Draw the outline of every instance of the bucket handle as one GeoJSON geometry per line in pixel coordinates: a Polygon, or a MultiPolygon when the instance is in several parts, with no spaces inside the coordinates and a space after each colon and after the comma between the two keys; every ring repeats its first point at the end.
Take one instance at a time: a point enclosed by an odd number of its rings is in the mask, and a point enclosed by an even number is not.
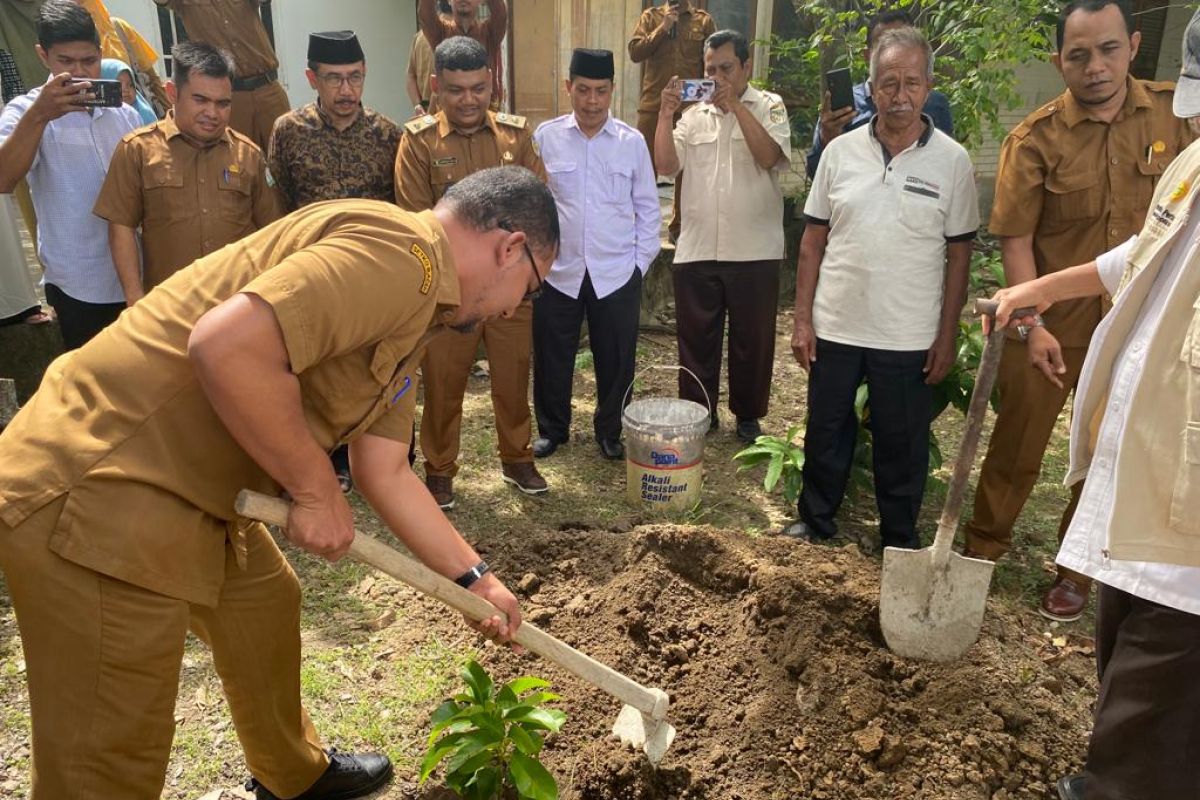
{"type": "Polygon", "coordinates": [[[706,407],[711,417],[712,411],[712,407],[711,400],[703,384],[692,370],[681,365],[652,365],[641,368],[635,375],[623,397],[622,408],[628,403],[634,385],[637,379],[647,371],[652,370],[673,371],[678,370],[682,370],[692,377],[695,382],[699,385],[706,400],[706,407]]]}

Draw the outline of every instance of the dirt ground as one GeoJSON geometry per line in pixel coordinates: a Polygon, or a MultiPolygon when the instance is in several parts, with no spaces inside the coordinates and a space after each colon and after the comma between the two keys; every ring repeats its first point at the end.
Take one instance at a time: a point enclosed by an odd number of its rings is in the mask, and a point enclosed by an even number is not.
{"type": "MultiPolygon", "coordinates": [[[[657,771],[608,735],[621,704],[532,655],[518,656],[480,641],[439,605],[360,565],[325,563],[288,549],[305,588],[303,689],[306,703],[326,741],[344,750],[384,748],[397,764],[396,781],[377,798],[442,799],[437,783],[414,785],[431,711],[455,689],[462,659],[475,657],[501,678],[534,673],[551,679],[569,721],[547,746],[546,761],[567,800],[603,800],[828,798],[832,800],[1010,800],[1051,797],[1053,780],[1081,766],[1096,686],[1089,623],[1051,627],[1031,609],[1049,571],[1057,515],[1062,509],[1062,430],[1048,453],[1046,473],[1017,531],[1018,545],[998,569],[980,641],[957,664],[929,665],[896,658],[883,645],[878,623],[879,562],[873,497],[854,497],[842,511],[842,524],[853,543],[840,547],[813,546],[776,536],[793,511],[762,489],[760,472],[738,473],[730,458],[740,447],[725,425],[707,441],[704,500],[698,510],[671,520],[652,517],[624,500],[624,465],[601,460],[590,437],[591,369],[584,357],[577,372],[575,440],[540,465],[553,489],[544,499],[520,496],[499,480],[484,377],[471,381],[455,522],[522,598],[529,620],[643,683],[667,690],[678,737],[657,771]]],[[[208,654],[193,641],[182,671],[176,743],[163,797],[193,800],[214,791],[232,798],[247,774],[208,654]]],[[[28,704],[14,616],[0,581],[0,798],[25,798],[28,791],[28,704]]],[[[804,381],[781,335],[769,433],[803,421],[804,381]]],[[[670,336],[644,336],[639,357],[643,364],[669,364],[675,351],[670,336]]],[[[950,411],[936,425],[949,474],[962,420],[950,411]]],[[[672,394],[673,376],[651,371],[635,387],[643,395],[672,394]]],[[[931,535],[943,494],[932,485],[921,519],[931,535]]],[[[385,538],[373,514],[359,506],[359,529],[385,538]]],[[[790,331],[790,316],[782,314],[778,330],[790,331]]]]}

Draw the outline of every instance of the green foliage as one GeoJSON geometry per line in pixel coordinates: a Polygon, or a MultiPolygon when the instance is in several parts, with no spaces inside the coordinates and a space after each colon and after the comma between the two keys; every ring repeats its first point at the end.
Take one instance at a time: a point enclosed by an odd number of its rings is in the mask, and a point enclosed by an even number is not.
{"type": "Polygon", "coordinates": [[[864,58],[867,20],[884,8],[907,8],[934,47],[936,88],[948,96],[954,119],[956,137],[970,149],[976,148],[988,132],[1000,139],[1005,132],[1000,120],[1001,112],[1019,107],[1022,101],[1016,85],[1015,67],[1031,61],[1044,59],[1054,50],[1053,25],[1058,4],[1049,0],[944,0],[922,3],[917,0],[792,0],[806,37],[770,41],[772,66],[769,81],[795,111],[792,128],[798,137],[810,136],[819,112],[823,69],[848,66],[858,81],[865,80],[869,70],[864,58]]]}
{"type": "Polygon", "coordinates": [[[490,800],[504,796],[514,796],[523,800],[557,800],[558,790],[555,780],[539,760],[545,736],[558,731],[567,718],[562,711],[542,707],[561,698],[547,691],[550,683],[537,677],[521,677],[497,687],[489,675],[475,661],[468,661],[461,673],[467,690],[442,703],[434,712],[427,750],[421,766],[420,783],[424,783],[439,765],[444,767],[446,785],[458,795],[469,800],[490,800]]]}
{"type": "Polygon", "coordinates": [[[767,492],[772,492],[782,479],[784,499],[790,504],[794,504],[798,497],[801,485],[801,476],[805,456],[802,444],[795,443],[794,439],[799,430],[799,426],[791,426],[788,430],[786,438],[764,435],[759,436],[753,444],[735,454],[732,459],[739,462],[738,472],[765,464],[767,468],[763,486],[767,492]]]}

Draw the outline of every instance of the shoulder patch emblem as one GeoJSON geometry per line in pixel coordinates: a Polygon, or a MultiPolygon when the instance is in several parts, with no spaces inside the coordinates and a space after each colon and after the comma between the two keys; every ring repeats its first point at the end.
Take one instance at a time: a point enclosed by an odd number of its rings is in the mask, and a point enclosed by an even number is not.
{"type": "Polygon", "coordinates": [[[778,103],[771,106],[770,111],[770,121],[774,124],[784,123],[788,119],[786,107],[782,103],[778,103]]]}
{"type": "Polygon", "coordinates": [[[405,122],[404,129],[411,134],[418,134],[436,124],[436,118],[432,115],[426,115],[406,123],[405,122]]]}
{"type": "Polygon", "coordinates": [[[419,288],[420,293],[427,295],[431,289],[433,274],[431,261],[425,252],[418,244],[415,243],[410,246],[410,253],[418,259],[421,264],[423,275],[422,283],[419,288]]]}

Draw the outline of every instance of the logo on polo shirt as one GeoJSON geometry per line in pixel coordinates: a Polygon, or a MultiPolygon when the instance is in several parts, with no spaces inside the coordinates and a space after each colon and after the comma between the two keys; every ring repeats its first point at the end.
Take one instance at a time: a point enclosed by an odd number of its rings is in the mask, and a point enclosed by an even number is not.
{"type": "Polygon", "coordinates": [[[903,190],[909,192],[929,197],[936,199],[940,199],[941,190],[939,185],[933,182],[914,176],[909,175],[905,179],[903,190]]]}

